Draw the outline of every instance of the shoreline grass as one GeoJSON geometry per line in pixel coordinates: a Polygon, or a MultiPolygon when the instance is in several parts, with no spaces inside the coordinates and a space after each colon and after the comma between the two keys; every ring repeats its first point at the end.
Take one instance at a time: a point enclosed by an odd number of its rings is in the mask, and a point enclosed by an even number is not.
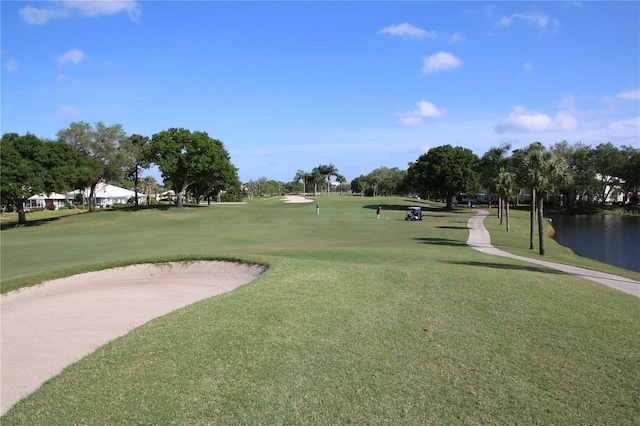
{"type": "MultiPolygon", "coordinates": [[[[445,213],[439,205],[426,202],[424,222],[405,222],[402,207],[416,202],[399,198],[364,198],[335,196],[321,198],[321,215],[312,204],[285,204],[278,200],[260,200],[244,206],[212,206],[184,211],[101,212],[48,223],[41,227],[2,231],[2,281],[26,280],[62,269],[147,259],[199,256],[226,258],[269,265],[268,273],[232,292],[196,303],[153,321],[104,346],[48,382],[1,417],[3,424],[377,424],[478,424],[633,424],[640,415],[640,300],[607,287],[516,260],[485,255],[466,246],[466,221],[476,212],[467,208],[445,213]],[[38,258],[36,270],[23,271],[28,262],[38,258]],[[383,205],[382,219],[375,219],[375,206],[383,205]],[[51,244],[62,239],[55,251],[51,244]]],[[[529,241],[512,216],[513,231],[506,238],[490,228],[494,244],[501,248],[516,246],[517,234],[529,241]]],[[[566,255],[547,242],[548,261],[566,255]]],[[[489,217],[484,224],[494,227],[489,217]]]]}

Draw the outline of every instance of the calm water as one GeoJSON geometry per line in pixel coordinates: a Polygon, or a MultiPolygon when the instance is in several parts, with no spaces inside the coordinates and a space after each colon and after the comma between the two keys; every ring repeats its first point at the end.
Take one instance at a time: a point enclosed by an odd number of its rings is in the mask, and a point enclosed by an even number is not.
{"type": "Polygon", "coordinates": [[[640,272],[640,218],[636,216],[624,216],[575,215],[553,216],[553,226],[555,230],[555,241],[569,248],[579,255],[604,262],[613,265],[634,271],[640,272]]]}

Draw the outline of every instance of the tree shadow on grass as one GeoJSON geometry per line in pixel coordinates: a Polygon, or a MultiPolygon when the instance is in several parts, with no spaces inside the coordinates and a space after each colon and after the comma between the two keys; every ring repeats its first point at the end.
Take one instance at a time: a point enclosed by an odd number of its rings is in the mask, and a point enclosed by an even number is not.
{"type": "Polygon", "coordinates": [[[442,213],[444,210],[438,207],[432,207],[418,203],[411,204],[410,200],[407,204],[386,204],[384,203],[363,205],[362,208],[376,210],[381,205],[383,212],[384,210],[401,211],[406,211],[408,207],[416,206],[421,208],[423,212],[437,212],[442,213]]]}
{"type": "Polygon", "coordinates": [[[524,265],[508,264],[489,262],[465,261],[443,261],[443,263],[454,264],[452,265],[471,266],[498,269],[507,271],[516,270],[545,273],[559,275],[566,275],[566,273],[558,270],[534,265],[524,265]]]}
{"type": "Polygon", "coordinates": [[[434,228],[441,229],[455,229],[462,230],[466,230],[469,228],[466,226],[437,226],[434,228]]]}
{"type": "Polygon", "coordinates": [[[400,211],[404,211],[410,206],[409,204],[405,205],[389,204],[379,203],[381,204],[375,204],[363,205],[362,208],[373,210],[375,210],[380,206],[381,206],[383,211],[385,210],[400,211]]]}
{"type": "Polygon", "coordinates": [[[421,238],[415,238],[413,239],[423,244],[434,245],[459,246],[457,247],[467,246],[466,242],[463,242],[458,240],[439,238],[419,237],[421,238]]]}
{"type": "Polygon", "coordinates": [[[149,206],[145,205],[135,206],[125,206],[105,209],[96,211],[99,212],[134,212],[148,210],[158,210],[163,211],[172,210],[187,210],[197,208],[203,208],[208,206],[205,204],[196,205],[194,204],[185,204],[182,209],[180,209],[173,204],[159,204],[149,206]]]}
{"type": "MultiPolygon", "coordinates": [[[[144,206],[126,206],[110,208],[105,208],[99,209],[94,212],[84,211],[79,214],[96,214],[114,212],[134,212],[148,210],[159,210],[163,211],[172,210],[180,210],[175,205],[161,204],[160,205],[144,206]]],[[[0,231],[2,231],[16,228],[42,226],[48,223],[71,217],[77,216],[77,214],[71,214],[57,217],[29,220],[24,224],[18,224],[16,219],[0,224],[0,231]]],[[[183,207],[183,211],[194,208],[201,208],[208,207],[205,205],[194,205],[188,204],[183,207]]]]}
{"type": "Polygon", "coordinates": [[[0,230],[4,230],[16,228],[40,226],[50,222],[57,221],[67,216],[57,217],[35,220],[28,221],[23,224],[18,224],[17,221],[13,221],[0,224],[0,230]]]}

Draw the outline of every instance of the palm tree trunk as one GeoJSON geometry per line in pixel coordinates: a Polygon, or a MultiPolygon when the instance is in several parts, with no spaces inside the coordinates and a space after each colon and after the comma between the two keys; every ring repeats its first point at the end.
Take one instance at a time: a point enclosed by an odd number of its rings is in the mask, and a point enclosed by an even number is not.
{"type": "Polygon", "coordinates": [[[536,210],[535,206],[536,200],[536,193],[534,189],[532,189],[531,192],[531,199],[530,222],[530,250],[534,250],[534,242],[535,224],[534,226],[535,220],[535,216],[536,210]]]}
{"type": "Polygon", "coordinates": [[[137,164],[136,166],[134,180],[135,201],[135,206],[137,207],[139,206],[138,195],[138,185],[139,181],[138,170],[137,164]]]}
{"type": "Polygon", "coordinates": [[[544,224],[543,211],[544,197],[539,195],[537,205],[537,210],[539,245],[539,251],[540,255],[545,255],[544,232],[544,224]]]}
{"type": "Polygon", "coordinates": [[[506,218],[506,230],[508,233],[510,225],[509,214],[509,200],[506,200],[506,202],[503,201],[505,210],[506,218]]]}

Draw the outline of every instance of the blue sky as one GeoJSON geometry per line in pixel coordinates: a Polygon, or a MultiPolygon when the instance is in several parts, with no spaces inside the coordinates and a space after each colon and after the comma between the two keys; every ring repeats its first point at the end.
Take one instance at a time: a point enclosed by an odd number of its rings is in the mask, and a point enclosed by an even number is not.
{"type": "Polygon", "coordinates": [[[383,166],[404,168],[431,147],[447,144],[469,148],[480,156],[490,148],[508,142],[515,150],[537,140],[547,145],[563,140],[595,146],[602,142],[640,147],[640,2],[310,2],[269,2],[1,1],[1,131],[52,138],[73,121],[120,123],[128,134],[150,135],[174,126],[203,131],[223,142],[243,182],[262,177],[289,182],[298,170],[309,171],[320,164],[333,164],[349,180],[383,166]]]}

